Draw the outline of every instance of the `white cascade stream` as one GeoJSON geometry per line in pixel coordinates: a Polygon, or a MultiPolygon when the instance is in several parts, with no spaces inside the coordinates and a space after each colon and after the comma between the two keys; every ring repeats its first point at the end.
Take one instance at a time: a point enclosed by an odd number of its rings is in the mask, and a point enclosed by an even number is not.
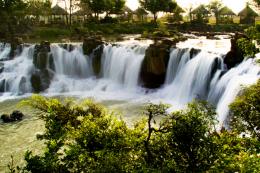
{"type": "MultiPolygon", "coordinates": [[[[242,85],[247,85],[255,83],[260,77],[260,67],[251,59],[246,60],[237,66],[227,71],[222,59],[224,52],[210,52],[203,50],[194,57],[190,58],[190,48],[179,47],[172,50],[170,54],[165,83],[161,89],[151,91],[141,87],[140,82],[140,75],[141,67],[148,45],[129,44],[105,45],[102,53],[100,74],[96,76],[93,71],[92,66],[93,59],[83,54],[82,48],[82,44],[73,44],[74,49],[70,51],[61,47],[57,44],[52,44],[51,49],[54,65],[53,78],[48,89],[41,94],[48,95],[64,95],[86,97],[102,98],[106,100],[113,100],[118,99],[137,102],[160,101],[172,104],[177,109],[185,107],[186,104],[194,99],[199,99],[206,100],[216,106],[216,110],[218,114],[218,120],[221,125],[226,125],[229,111],[228,105],[232,102],[242,89],[242,85]]],[[[2,101],[7,99],[11,96],[19,96],[32,92],[31,77],[34,69],[33,60],[34,46],[24,47],[22,53],[11,60],[4,60],[10,52],[10,45],[6,44],[0,44],[0,59],[2,58],[0,69],[0,92],[2,101]]]]}

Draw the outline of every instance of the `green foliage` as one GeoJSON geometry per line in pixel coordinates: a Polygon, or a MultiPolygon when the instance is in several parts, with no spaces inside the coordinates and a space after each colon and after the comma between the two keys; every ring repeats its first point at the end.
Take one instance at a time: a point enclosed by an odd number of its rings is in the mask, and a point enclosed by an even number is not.
{"type": "Polygon", "coordinates": [[[81,3],[86,4],[87,4],[91,11],[95,13],[95,17],[98,17],[98,15],[104,12],[108,13],[106,14],[108,15],[112,14],[116,14],[120,13],[125,4],[125,0],[92,0],[81,0],[81,3]]]}
{"type": "Polygon", "coordinates": [[[208,7],[213,14],[214,12],[214,14],[216,18],[216,24],[218,24],[219,20],[219,12],[223,5],[222,1],[218,0],[212,0],[208,6],[208,7]]]}
{"type": "Polygon", "coordinates": [[[39,27],[35,29],[28,35],[33,39],[39,41],[43,40],[56,41],[61,40],[65,38],[69,38],[71,35],[72,34],[70,30],[65,28],[64,29],[55,27],[39,27]]]}
{"type": "Polygon", "coordinates": [[[240,49],[241,50],[242,50],[244,58],[245,57],[249,57],[247,56],[254,57],[255,54],[259,52],[256,48],[253,42],[251,42],[253,41],[245,38],[241,38],[237,40],[237,44],[240,49]]]}
{"type": "Polygon", "coordinates": [[[28,15],[32,15],[38,17],[41,15],[49,15],[51,12],[51,1],[47,0],[46,1],[38,0],[31,0],[27,1],[27,7],[26,12],[28,15]]]}
{"type": "Polygon", "coordinates": [[[258,80],[257,84],[251,86],[247,88],[245,88],[241,96],[237,97],[235,101],[230,106],[232,113],[232,127],[240,132],[248,132],[252,135],[257,137],[260,141],[260,131],[259,133],[260,125],[260,104],[259,106],[260,100],[260,94],[259,96],[260,88],[260,80],[258,80]]]}
{"type": "Polygon", "coordinates": [[[28,105],[34,107],[42,112],[41,117],[46,122],[45,126],[46,130],[44,134],[39,138],[45,140],[46,148],[45,152],[43,156],[34,156],[31,152],[27,152],[25,156],[27,163],[25,169],[32,172],[87,172],[92,171],[99,172],[105,170],[109,172],[132,170],[139,166],[142,160],[139,161],[140,157],[138,157],[143,141],[145,134],[144,125],[141,123],[135,125],[135,129],[129,129],[122,120],[116,120],[112,113],[107,111],[103,106],[96,104],[89,100],[82,103],[76,103],[70,100],[64,102],[64,105],[55,99],[46,99],[40,96],[33,96],[31,100],[24,101],[22,104],[28,105]]]}
{"type": "Polygon", "coordinates": [[[18,33],[23,32],[23,30],[26,26],[27,25],[23,22],[24,16],[24,10],[26,7],[26,3],[25,3],[21,0],[0,0],[0,19],[1,23],[0,28],[0,37],[5,38],[13,38],[14,36],[14,34],[18,33]]]}
{"type": "MultiPolygon", "coordinates": [[[[162,104],[147,104],[144,108],[144,114],[148,118],[137,123],[131,128],[126,125],[124,121],[115,118],[115,113],[109,111],[102,106],[89,100],[80,103],[70,100],[65,100],[62,103],[56,99],[48,99],[35,95],[30,99],[22,102],[22,105],[28,105],[40,111],[40,116],[45,122],[45,133],[37,138],[44,140],[46,145],[45,151],[43,155],[34,155],[29,150],[25,155],[26,165],[22,171],[39,172],[150,172],[258,172],[260,167],[260,158],[258,153],[260,152],[260,144],[259,140],[253,137],[241,137],[238,132],[222,130],[220,133],[215,130],[216,120],[215,121],[216,114],[213,108],[204,102],[195,101],[189,104],[185,110],[169,113],[167,110],[169,106],[162,104]]],[[[10,170],[15,170],[13,165],[10,170]]]]}
{"type": "Polygon", "coordinates": [[[157,18],[157,13],[160,12],[173,12],[176,7],[177,7],[177,3],[175,1],[171,0],[139,0],[139,2],[143,8],[151,12],[154,16],[154,22],[156,22],[157,18]]]}

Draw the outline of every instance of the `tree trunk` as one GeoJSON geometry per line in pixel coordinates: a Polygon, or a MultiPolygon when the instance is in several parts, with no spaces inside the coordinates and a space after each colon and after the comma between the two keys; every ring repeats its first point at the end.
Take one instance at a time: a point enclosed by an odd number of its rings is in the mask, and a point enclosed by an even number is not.
{"type": "Polygon", "coordinates": [[[157,23],[157,13],[155,13],[153,14],[154,18],[154,23],[157,23]]]}
{"type": "Polygon", "coordinates": [[[70,7],[69,12],[70,10],[69,17],[69,24],[71,27],[72,21],[72,0],[70,0],[70,7]]]}

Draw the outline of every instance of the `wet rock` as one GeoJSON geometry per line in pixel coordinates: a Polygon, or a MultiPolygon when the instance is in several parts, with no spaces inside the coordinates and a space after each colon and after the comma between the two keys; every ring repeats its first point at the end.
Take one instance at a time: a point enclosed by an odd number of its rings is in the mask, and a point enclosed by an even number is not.
{"type": "Polygon", "coordinates": [[[97,74],[97,77],[100,73],[101,69],[101,63],[102,55],[104,47],[104,45],[102,45],[100,46],[93,51],[92,55],[91,55],[93,59],[92,64],[93,70],[96,76],[97,74]]]}
{"type": "Polygon", "coordinates": [[[145,88],[157,88],[161,86],[164,83],[168,64],[171,45],[163,44],[161,41],[160,43],[156,43],[151,45],[150,46],[146,51],[145,57],[141,68],[141,79],[145,88]]]}
{"type": "Polygon", "coordinates": [[[46,41],[42,41],[40,45],[36,45],[35,47],[33,59],[33,63],[36,68],[41,69],[45,69],[47,67],[49,54],[50,50],[50,43],[46,41]]]}
{"type": "Polygon", "coordinates": [[[49,88],[49,86],[53,77],[53,73],[50,72],[46,69],[42,70],[37,70],[32,74],[31,78],[31,82],[33,89],[35,93],[38,93],[45,90],[49,88]]]}
{"type": "Polygon", "coordinates": [[[54,60],[52,54],[49,52],[51,51],[50,47],[50,43],[47,41],[43,41],[40,45],[36,45],[35,47],[33,59],[33,63],[35,67],[35,69],[33,73],[32,72],[31,81],[32,87],[34,91],[34,92],[38,93],[47,89],[49,86],[53,77],[53,72],[51,72],[55,70],[54,60]]]}
{"type": "Polygon", "coordinates": [[[2,119],[4,123],[15,122],[13,121],[18,121],[22,120],[22,119],[24,116],[25,115],[21,112],[17,110],[16,110],[14,111],[10,114],[11,115],[5,114],[1,115],[1,119],[2,119]]]}
{"type": "Polygon", "coordinates": [[[93,51],[95,49],[99,46],[104,44],[103,40],[102,42],[102,37],[97,35],[98,36],[89,37],[84,39],[83,44],[83,53],[86,55],[90,55],[93,51]]]}
{"type": "Polygon", "coordinates": [[[10,42],[11,44],[11,48],[9,56],[10,58],[11,59],[18,55],[22,52],[23,46],[22,47],[23,41],[23,39],[18,37],[16,37],[10,42]]]}
{"type": "Polygon", "coordinates": [[[231,40],[231,49],[226,55],[224,59],[224,63],[226,64],[228,69],[229,69],[242,62],[244,58],[243,55],[242,51],[241,51],[237,45],[237,41],[238,39],[243,37],[243,35],[238,34],[237,32],[234,37],[231,40]]]}
{"type": "Polygon", "coordinates": [[[4,70],[4,64],[0,63],[0,72],[1,74],[4,70]]]}
{"type": "Polygon", "coordinates": [[[200,53],[201,50],[193,48],[190,50],[190,57],[193,58],[200,53]]]}
{"type": "Polygon", "coordinates": [[[59,44],[59,46],[66,50],[70,52],[74,50],[74,46],[71,44],[59,44]]]}
{"type": "Polygon", "coordinates": [[[5,92],[5,79],[4,79],[0,81],[0,92],[5,92]]]}

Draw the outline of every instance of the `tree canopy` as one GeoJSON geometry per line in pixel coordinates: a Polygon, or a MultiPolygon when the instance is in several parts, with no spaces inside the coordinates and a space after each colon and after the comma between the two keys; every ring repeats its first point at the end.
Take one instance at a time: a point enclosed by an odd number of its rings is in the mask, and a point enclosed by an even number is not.
{"type": "Polygon", "coordinates": [[[177,3],[175,1],[171,0],[139,0],[139,2],[143,8],[152,13],[154,17],[154,21],[156,22],[157,18],[157,13],[160,12],[173,12],[177,5],[177,3]]]}
{"type": "Polygon", "coordinates": [[[107,15],[114,14],[119,14],[125,5],[125,0],[92,0],[81,0],[81,3],[86,3],[91,10],[91,11],[95,13],[95,17],[98,17],[99,14],[106,12],[107,15]]]}
{"type": "Polygon", "coordinates": [[[221,0],[212,0],[209,4],[208,6],[209,10],[213,13],[216,19],[216,24],[220,23],[219,22],[219,19],[220,11],[223,6],[223,4],[221,0]]]}

